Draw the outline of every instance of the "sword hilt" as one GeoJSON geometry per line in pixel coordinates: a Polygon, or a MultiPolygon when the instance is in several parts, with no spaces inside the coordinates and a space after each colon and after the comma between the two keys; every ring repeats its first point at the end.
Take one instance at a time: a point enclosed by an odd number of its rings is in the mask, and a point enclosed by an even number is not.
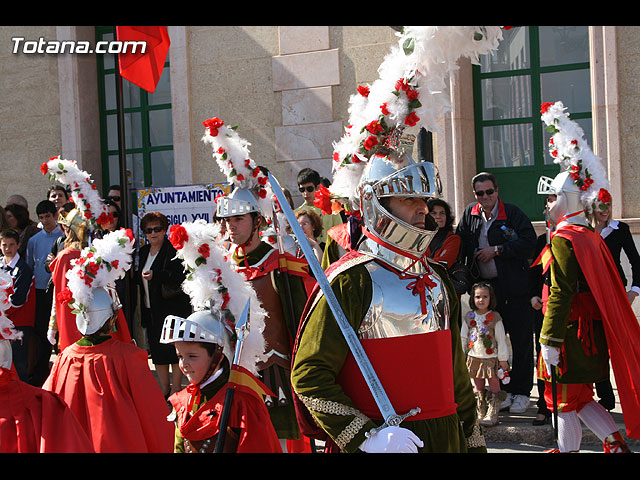
{"type": "Polygon", "coordinates": [[[400,425],[406,418],[416,415],[421,412],[421,408],[417,407],[402,415],[393,414],[386,418],[384,423],[377,427],[372,429],[368,432],[365,433],[365,437],[369,438],[373,436],[383,429],[387,427],[400,425]]]}

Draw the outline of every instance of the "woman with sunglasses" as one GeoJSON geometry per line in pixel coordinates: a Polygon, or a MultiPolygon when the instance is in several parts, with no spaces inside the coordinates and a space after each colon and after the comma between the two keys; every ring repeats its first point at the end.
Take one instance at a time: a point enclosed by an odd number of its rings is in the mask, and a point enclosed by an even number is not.
{"type": "Polygon", "coordinates": [[[182,374],[178,365],[178,359],[173,345],[160,344],[160,336],[165,316],[174,315],[186,318],[192,313],[189,297],[180,289],[185,277],[181,260],[175,258],[176,251],[166,236],[169,227],[168,220],[164,214],[157,212],[149,212],[141,219],[141,228],[147,242],[140,248],[136,271],[136,277],[140,290],[142,327],[146,329],[148,346],[152,361],[155,365],[159,383],[165,397],[182,389],[182,374]]]}

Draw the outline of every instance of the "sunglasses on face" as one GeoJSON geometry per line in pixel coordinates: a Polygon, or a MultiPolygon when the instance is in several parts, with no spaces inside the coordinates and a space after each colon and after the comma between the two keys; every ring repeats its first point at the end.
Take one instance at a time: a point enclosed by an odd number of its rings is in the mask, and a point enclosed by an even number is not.
{"type": "Polygon", "coordinates": [[[486,193],[487,197],[495,192],[495,189],[488,189],[483,191],[482,190],[478,191],[475,192],[475,195],[479,197],[483,197],[486,193]]]}
{"type": "Polygon", "coordinates": [[[121,198],[120,196],[107,196],[107,200],[111,200],[117,202],[118,202],[122,199],[121,198]]]}
{"type": "Polygon", "coordinates": [[[155,226],[157,227],[152,227],[143,229],[143,233],[145,234],[158,233],[163,231],[164,229],[164,228],[160,226],[155,226]]]}
{"type": "Polygon", "coordinates": [[[312,192],[316,190],[316,187],[314,186],[309,186],[305,187],[299,187],[299,191],[302,193],[306,191],[307,192],[312,192]]]}

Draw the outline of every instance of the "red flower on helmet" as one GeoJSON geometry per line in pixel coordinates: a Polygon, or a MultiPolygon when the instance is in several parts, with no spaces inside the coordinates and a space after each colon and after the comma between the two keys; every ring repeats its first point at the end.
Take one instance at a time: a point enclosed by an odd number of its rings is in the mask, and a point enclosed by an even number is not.
{"type": "Polygon", "coordinates": [[[70,302],[73,300],[73,296],[71,290],[67,287],[55,296],[60,303],[65,304],[70,302]]]}
{"type": "Polygon", "coordinates": [[[540,112],[541,114],[545,114],[550,107],[554,105],[553,104],[552,102],[544,102],[546,103],[542,103],[540,112]]]}
{"type": "Polygon", "coordinates": [[[365,140],[363,145],[366,150],[369,150],[375,146],[378,145],[378,139],[374,136],[370,136],[365,140]]]}
{"type": "Polygon", "coordinates": [[[99,268],[98,264],[94,262],[88,262],[86,266],[86,271],[90,274],[95,277],[97,275],[99,268]]]}
{"type": "Polygon", "coordinates": [[[204,121],[203,124],[209,131],[210,136],[217,136],[218,132],[218,129],[224,125],[224,122],[220,119],[217,117],[215,117],[204,121]]]}
{"type": "Polygon", "coordinates": [[[210,249],[209,244],[205,244],[207,243],[203,244],[198,248],[198,251],[205,259],[209,257],[210,255],[210,249]]]}
{"type": "Polygon", "coordinates": [[[170,227],[169,239],[171,243],[176,250],[179,250],[183,248],[186,241],[188,241],[188,234],[186,229],[181,225],[176,224],[170,227]]]}
{"type": "Polygon", "coordinates": [[[602,203],[609,204],[611,203],[611,196],[607,189],[601,188],[598,194],[598,198],[602,203]]]}
{"type": "Polygon", "coordinates": [[[409,126],[415,126],[420,119],[416,114],[415,112],[411,112],[405,119],[405,124],[409,126]]]}
{"type": "Polygon", "coordinates": [[[357,89],[358,93],[364,97],[368,97],[370,91],[369,87],[365,86],[358,86],[357,89]]]}
{"type": "Polygon", "coordinates": [[[315,206],[321,210],[323,214],[332,214],[332,207],[331,194],[329,190],[323,185],[319,185],[315,193],[315,197],[313,202],[314,206],[315,206]]]}
{"type": "Polygon", "coordinates": [[[113,214],[111,213],[102,212],[96,221],[99,225],[103,226],[108,224],[112,222],[114,219],[113,214]]]}
{"type": "Polygon", "coordinates": [[[374,120],[367,124],[365,128],[370,132],[370,133],[375,135],[384,131],[383,127],[382,126],[378,120],[374,120]]]}

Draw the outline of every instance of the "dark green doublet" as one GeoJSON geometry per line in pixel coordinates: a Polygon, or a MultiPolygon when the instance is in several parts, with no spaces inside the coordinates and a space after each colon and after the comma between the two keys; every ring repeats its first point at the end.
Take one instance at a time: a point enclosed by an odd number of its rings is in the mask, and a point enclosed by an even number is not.
{"type": "MultiPolygon", "coordinates": [[[[371,420],[353,407],[353,403],[336,381],[349,352],[349,348],[323,295],[308,316],[301,332],[292,370],[292,384],[296,393],[319,424],[344,452],[357,452],[359,446],[365,439],[365,433],[378,426],[381,422],[371,420]]],[[[444,270],[438,265],[432,265],[433,269],[443,278],[450,301],[454,390],[458,413],[440,418],[415,421],[406,420],[400,425],[415,432],[425,442],[421,452],[449,452],[486,451],[484,440],[476,421],[476,403],[462,350],[459,328],[460,308],[456,293],[444,270]]],[[[359,264],[338,275],[330,284],[350,324],[357,332],[372,300],[372,282],[364,264],[359,264]]]]}
{"type": "MultiPolygon", "coordinates": [[[[609,361],[607,345],[602,320],[593,320],[590,330],[597,353],[588,354],[584,351],[582,342],[578,337],[579,326],[577,321],[569,321],[572,305],[572,300],[576,292],[589,292],[589,287],[580,267],[570,241],[559,236],[554,236],[551,241],[551,249],[553,260],[550,267],[551,283],[549,290],[549,297],[540,335],[540,343],[554,347],[562,348],[566,357],[566,369],[559,373],[557,379],[559,383],[576,384],[592,383],[607,378],[609,370],[609,361]]],[[[546,371],[542,362],[538,370],[538,378],[544,378],[546,371]]]]}

